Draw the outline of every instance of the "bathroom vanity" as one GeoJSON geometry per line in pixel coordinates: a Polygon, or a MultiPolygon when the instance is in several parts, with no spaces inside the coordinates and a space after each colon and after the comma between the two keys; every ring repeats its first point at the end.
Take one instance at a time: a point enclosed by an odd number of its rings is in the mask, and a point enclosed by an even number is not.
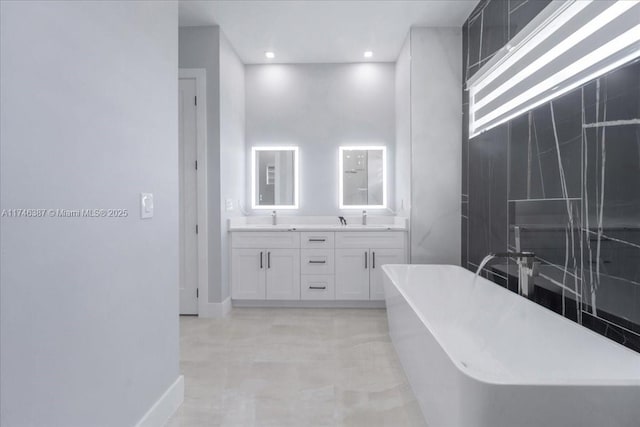
{"type": "Polygon", "coordinates": [[[382,211],[387,209],[386,146],[341,146],[337,152],[340,211],[362,212],[362,216],[332,217],[286,215],[280,218],[276,212],[299,210],[299,151],[297,146],[253,146],[251,158],[251,208],[255,211],[272,211],[271,215],[257,215],[231,218],[229,223],[230,245],[231,298],[234,305],[353,307],[383,307],[384,303],[382,265],[407,263],[408,257],[407,219],[387,215],[367,216],[367,209],[382,211]]]}
{"type": "Polygon", "coordinates": [[[340,301],[353,303],[374,301],[381,306],[384,300],[382,265],[407,263],[407,227],[405,218],[391,217],[371,217],[367,225],[339,225],[336,218],[289,217],[295,223],[272,225],[264,223],[266,217],[245,217],[235,219],[228,225],[231,236],[231,296],[233,301],[271,301],[270,305],[281,303],[291,306],[293,301],[316,301],[327,307],[333,300],[338,307],[340,301]]]}

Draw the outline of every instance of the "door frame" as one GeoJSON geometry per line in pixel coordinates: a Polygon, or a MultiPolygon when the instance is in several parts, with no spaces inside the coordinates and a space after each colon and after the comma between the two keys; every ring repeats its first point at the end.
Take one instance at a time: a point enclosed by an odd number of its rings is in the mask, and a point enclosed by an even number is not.
{"type": "Polygon", "coordinates": [[[207,130],[206,121],[207,117],[206,106],[206,70],[202,68],[179,68],[179,79],[195,79],[197,103],[196,114],[197,124],[196,128],[197,176],[197,214],[198,232],[197,236],[198,258],[198,296],[197,300],[198,316],[206,312],[208,301],[208,284],[209,280],[207,235],[208,237],[207,210],[207,130]]]}

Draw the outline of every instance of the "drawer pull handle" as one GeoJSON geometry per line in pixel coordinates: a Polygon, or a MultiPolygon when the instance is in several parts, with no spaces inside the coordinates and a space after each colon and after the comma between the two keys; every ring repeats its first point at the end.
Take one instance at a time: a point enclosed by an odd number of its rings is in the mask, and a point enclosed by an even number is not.
{"type": "Polygon", "coordinates": [[[260,269],[263,269],[263,253],[261,250],[260,255],[260,269]]]}
{"type": "Polygon", "coordinates": [[[310,286],[309,289],[316,290],[325,290],[326,288],[326,286],[310,286]]]}
{"type": "Polygon", "coordinates": [[[326,261],[322,261],[308,260],[309,264],[326,264],[326,261]]]}
{"type": "Polygon", "coordinates": [[[364,253],[364,268],[367,269],[368,267],[368,253],[366,250],[364,253]]]}
{"type": "Polygon", "coordinates": [[[307,240],[310,242],[325,242],[326,240],[327,239],[314,238],[316,239],[312,238],[311,238],[307,240]]]}
{"type": "Polygon", "coordinates": [[[270,269],[271,269],[271,264],[270,259],[271,261],[271,255],[270,257],[271,252],[269,251],[267,254],[267,268],[270,269]]]}
{"type": "Polygon", "coordinates": [[[372,268],[375,269],[375,263],[376,261],[375,256],[375,252],[373,252],[372,255],[372,268]]]}

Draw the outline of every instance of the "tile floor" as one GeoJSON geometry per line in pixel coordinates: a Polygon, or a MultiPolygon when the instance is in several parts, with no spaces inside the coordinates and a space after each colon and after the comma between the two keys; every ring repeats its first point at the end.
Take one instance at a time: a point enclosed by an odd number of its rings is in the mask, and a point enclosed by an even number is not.
{"type": "Polygon", "coordinates": [[[373,426],[409,427],[426,425],[389,339],[385,311],[380,309],[291,309],[235,308],[226,319],[200,319],[196,317],[181,317],[181,370],[185,377],[185,402],[169,423],[167,427],[235,426],[311,427],[334,426],[373,426]]]}

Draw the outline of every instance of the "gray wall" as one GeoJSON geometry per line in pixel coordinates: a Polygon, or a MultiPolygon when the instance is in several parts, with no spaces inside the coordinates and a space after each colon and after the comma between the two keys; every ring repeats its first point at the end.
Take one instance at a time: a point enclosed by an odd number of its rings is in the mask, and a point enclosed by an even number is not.
{"type": "Polygon", "coordinates": [[[222,269],[221,228],[222,218],[220,204],[221,197],[220,188],[220,86],[220,32],[218,26],[207,26],[203,27],[188,27],[179,29],[179,68],[204,68],[206,72],[207,138],[207,155],[208,229],[209,285],[208,294],[209,302],[218,302],[222,301],[221,273],[222,269]]]}
{"type": "Polygon", "coordinates": [[[123,2],[2,2],[0,8],[1,164],[1,208],[121,208],[130,211],[127,218],[1,218],[0,319],[1,342],[0,424],[4,426],[133,426],[178,377],[178,232],[177,87],[178,12],[176,3],[123,2]],[[150,220],[139,219],[139,192],[154,192],[156,215],[150,220]]]}
{"type": "Polygon", "coordinates": [[[229,286],[228,237],[227,222],[230,217],[242,215],[236,201],[245,199],[246,176],[245,169],[245,95],[244,66],[218,26],[204,26],[179,28],[179,68],[202,68],[206,69],[207,89],[207,174],[209,265],[209,302],[222,302],[230,295],[229,286]],[[226,210],[226,199],[232,200],[233,208],[230,212],[226,210]]]}
{"type": "MultiPolygon", "coordinates": [[[[394,194],[395,96],[395,67],[393,63],[366,63],[362,64],[324,64],[246,65],[246,131],[247,151],[253,145],[298,145],[300,149],[300,209],[282,214],[318,215],[335,215],[339,213],[338,202],[338,147],[342,145],[386,145],[388,149],[388,203],[393,209],[395,202],[394,194]]],[[[250,182],[248,178],[245,206],[250,209],[250,182]]]]}
{"type": "Polygon", "coordinates": [[[227,224],[229,218],[242,215],[237,202],[245,200],[246,177],[245,124],[245,79],[244,66],[228,41],[224,33],[220,32],[220,178],[222,199],[220,203],[221,217],[221,252],[222,256],[221,265],[221,296],[223,300],[230,295],[229,270],[229,256],[227,224]],[[230,199],[234,207],[230,212],[226,210],[225,199],[230,199]]]}
{"type": "Polygon", "coordinates": [[[462,86],[462,68],[461,55],[462,45],[461,28],[412,28],[410,36],[411,86],[411,179],[412,183],[411,222],[411,263],[439,263],[460,264],[461,162],[461,148],[459,143],[461,136],[462,102],[460,94],[462,86]]]}

